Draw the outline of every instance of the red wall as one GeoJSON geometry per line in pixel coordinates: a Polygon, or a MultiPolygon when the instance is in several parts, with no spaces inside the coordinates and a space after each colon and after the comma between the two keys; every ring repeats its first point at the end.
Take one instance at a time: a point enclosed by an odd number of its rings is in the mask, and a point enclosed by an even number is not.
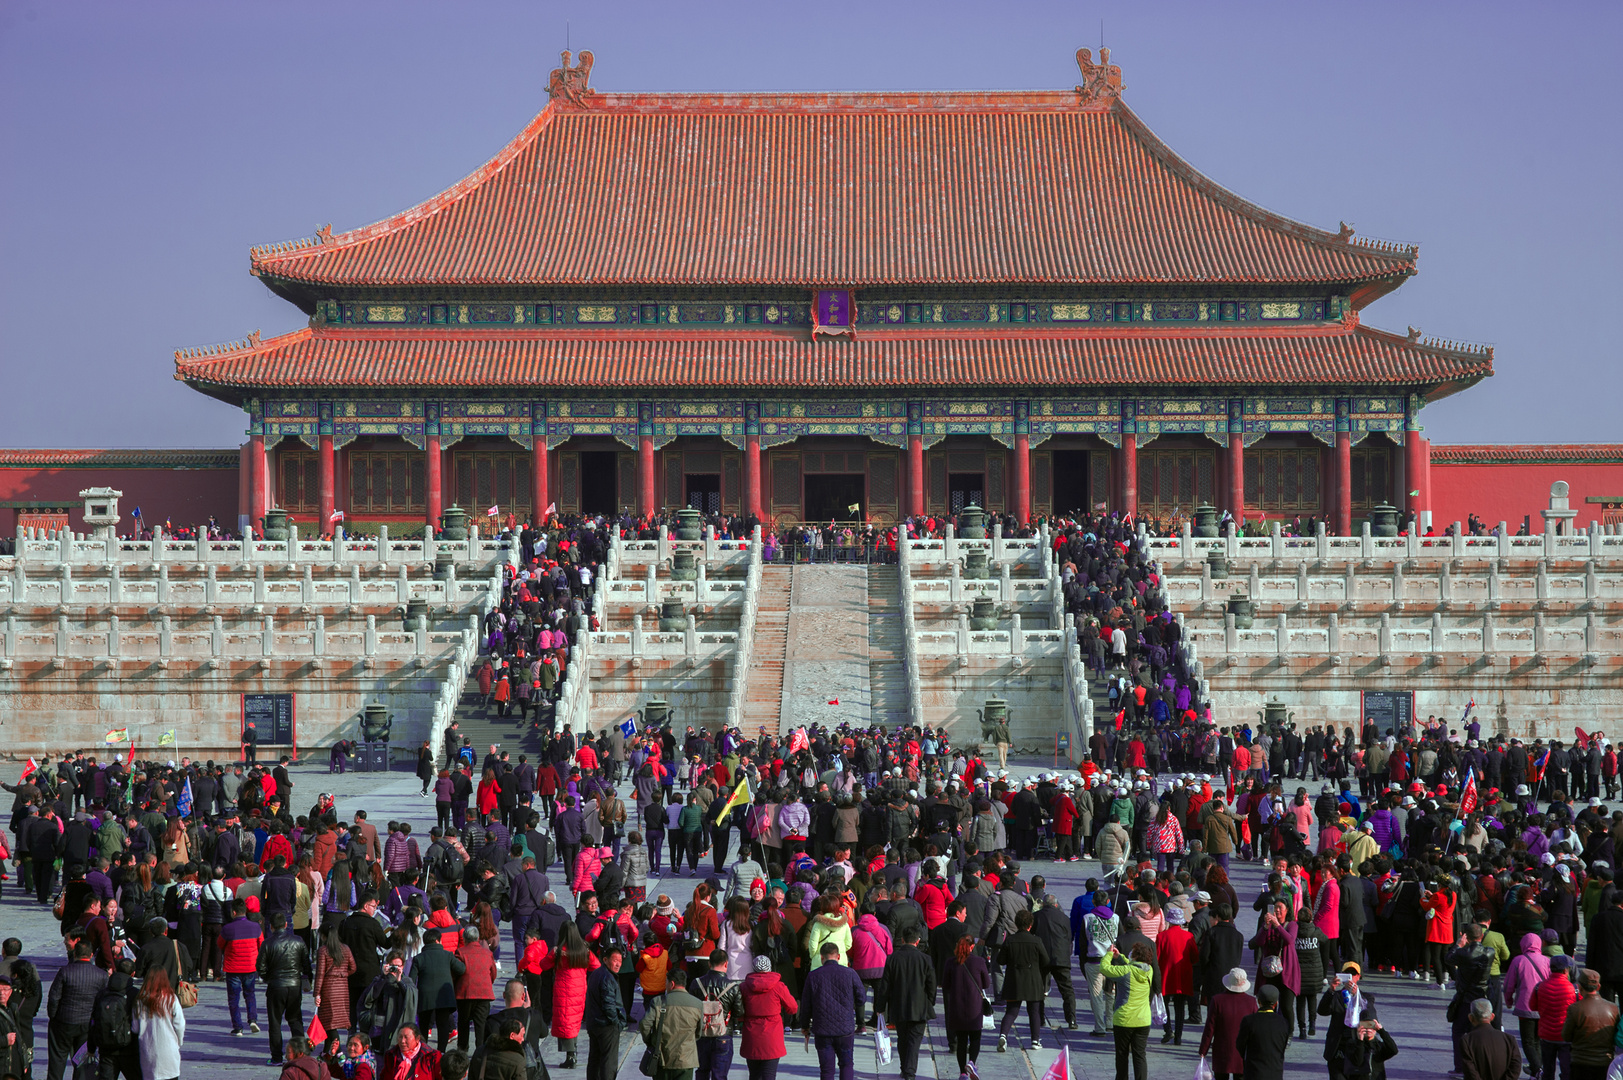
{"type": "MultiPolygon", "coordinates": [[[[90,487],[111,487],[124,493],[120,501],[120,533],[133,531],[132,511],[138,506],[148,527],[168,520],[176,527],[204,523],[212,515],[231,533],[237,529],[238,471],[235,467],[198,469],[154,467],[64,467],[8,465],[0,464],[0,501],[46,501],[70,506],[70,529],[87,532],[82,515],[83,502],[77,492],[90,487]]],[[[0,506],[0,534],[14,535],[17,524],[17,509],[0,506]]]]}
{"type": "Polygon", "coordinates": [[[1446,461],[1450,447],[1434,447],[1430,468],[1432,522],[1438,533],[1454,521],[1465,522],[1473,512],[1492,528],[1502,519],[1514,530],[1529,516],[1532,532],[1543,531],[1543,520],[1539,512],[1548,507],[1550,486],[1563,480],[1569,484],[1569,507],[1578,512],[1573,525],[1579,531],[1601,518],[1602,506],[1584,501],[1589,496],[1623,498],[1623,446],[1613,462],[1526,461],[1467,463],[1446,461]]]}

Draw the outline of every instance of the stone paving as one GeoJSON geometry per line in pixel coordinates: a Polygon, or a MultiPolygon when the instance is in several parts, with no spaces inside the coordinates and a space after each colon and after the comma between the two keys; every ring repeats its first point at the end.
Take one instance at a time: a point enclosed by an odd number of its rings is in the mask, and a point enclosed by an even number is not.
{"type": "Polygon", "coordinates": [[[790,607],[783,730],[818,723],[832,727],[844,722],[867,726],[871,709],[869,678],[867,567],[858,565],[820,564],[795,567],[790,607]]]}
{"type": "MultiPolygon", "coordinates": [[[[1388,1075],[1397,1080],[1441,1076],[1452,1067],[1444,1011],[1449,996],[1428,984],[1375,975],[1364,983],[1401,1050],[1388,1064],[1388,1075]]],[[[1023,1017],[1006,1053],[995,1052],[995,1037],[986,1039],[978,1067],[983,1080],[1038,1080],[1064,1049],[1077,1075],[1101,1080],[1113,1076],[1114,1056],[1109,1040],[1092,1038],[1085,992],[1077,1005],[1082,1032],[1051,1028],[1044,1033],[1042,1050],[1030,1050],[1023,1017]]],[[[362,807],[379,826],[391,819],[408,820],[421,835],[433,824],[433,802],[418,797],[419,783],[406,773],[329,775],[324,766],[307,765],[294,769],[295,803],[303,805],[319,791],[333,791],[345,816],[362,807]]],[[[266,1034],[231,1038],[224,985],[211,983],[201,986],[199,1006],[188,1012],[182,1076],[225,1075],[277,1076],[267,1064],[268,1046],[266,1034]]],[[[19,936],[25,943],[25,953],[40,966],[46,987],[63,960],[58,930],[48,910],[20,893],[14,871],[0,902],[0,936],[19,936]]],[[[1158,1033],[1151,1034],[1149,1059],[1154,1080],[1186,1080],[1195,1074],[1198,1031],[1180,1047],[1160,1046],[1158,1033]]],[[[1026,865],[1026,874],[1042,873],[1066,909],[1087,877],[1099,874],[1098,864],[1091,861],[1057,865],[1036,861],[1026,865]]],[[[956,1065],[939,1019],[932,1026],[919,1073],[928,1080],[956,1080],[956,1065]]],[[[1234,864],[1233,881],[1244,908],[1237,923],[1248,936],[1255,931],[1256,916],[1249,906],[1260,890],[1264,874],[1256,864],[1234,864]]],[[[1324,1076],[1320,1039],[1293,1043],[1288,1053],[1288,1076],[1324,1076]]],[[[779,1074],[797,1080],[818,1075],[816,1057],[793,1035],[779,1074]]],[[[697,877],[668,875],[650,881],[649,896],[667,892],[680,907],[687,904],[697,877]]],[[[878,1069],[871,1035],[859,1042],[856,1064],[859,1076],[900,1075],[897,1062],[878,1069]]],[[[640,1041],[630,1034],[622,1040],[618,1080],[639,1080],[640,1041]]],[[[42,1011],[36,1022],[37,1078],[45,1075],[46,1021],[42,1011]]],[[[561,1070],[555,1039],[546,1041],[546,1057],[555,1080],[581,1074],[561,1070]]],[[[1049,759],[1010,758],[1014,774],[1050,768],[1049,759]]],[[[1047,1003],[1048,1022],[1063,1022],[1059,997],[1052,992],[1047,1003]]],[[[0,764],[0,777],[14,783],[20,769],[15,763],[0,764]]],[[[741,1080],[746,1066],[736,1056],[730,1076],[741,1080]]],[[[504,974],[512,973],[512,958],[503,952],[504,974]]],[[[548,876],[556,883],[562,878],[556,865],[548,876]]],[[[310,998],[305,995],[306,1023],[310,1017],[310,998]]],[[[1073,970],[1073,982],[1081,985],[1080,970],[1073,970]]]]}

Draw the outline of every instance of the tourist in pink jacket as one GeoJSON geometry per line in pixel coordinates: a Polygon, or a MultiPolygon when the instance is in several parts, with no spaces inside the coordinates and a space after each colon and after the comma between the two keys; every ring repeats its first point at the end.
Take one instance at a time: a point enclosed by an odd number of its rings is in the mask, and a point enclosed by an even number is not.
{"type": "Polygon", "coordinates": [[[593,891],[595,879],[601,874],[605,858],[612,858],[612,849],[607,847],[599,848],[588,844],[581,849],[576,858],[571,885],[572,891],[577,895],[593,891]]]}
{"type": "Polygon", "coordinates": [[[1538,1031],[1539,1015],[1534,999],[1535,990],[1550,976],[1550,958],[1543,954],[1543,940],[1539,933],[1527,933],[1519,940],[1520,953],[1512,958],[1505,972],[1502,991],[1507,1010],[1518,1018],[1524,1059],[1529,1062],[1541,1062],[1541,1048],[1538,1031]]]}
{"type": "Polygon", "coordinates": [[[876,1017],[878,1012],[879,990],[885,966],[894,949],[893,940],[888,930],[871,911],[861,915],[851,931],[851,943],[846,962],[859,976],[872,993],[876,1017]]]}

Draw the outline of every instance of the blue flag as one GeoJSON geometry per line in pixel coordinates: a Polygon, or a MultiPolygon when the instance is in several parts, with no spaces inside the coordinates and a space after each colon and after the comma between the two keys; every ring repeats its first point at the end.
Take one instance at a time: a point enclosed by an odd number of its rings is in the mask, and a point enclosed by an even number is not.
{"type": "Polygon", "coordinates": [[[193,798],[191,785],[188,777],[180,794],[177,799],[177,809],[180,817],[189,817],[193,809],[193,798]]]}
{"type": "Polygon", "coordinates": [[[636,726],[635,715],[626,717],[626,719],[618,726],[626,738],[630,738],[634,736],[636,731],[636,726]]]}

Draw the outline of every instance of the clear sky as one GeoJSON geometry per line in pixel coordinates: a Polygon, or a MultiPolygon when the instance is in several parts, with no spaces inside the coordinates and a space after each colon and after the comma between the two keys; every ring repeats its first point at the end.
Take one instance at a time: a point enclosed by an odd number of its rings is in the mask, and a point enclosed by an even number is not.
{"type": "Polygon", "coordinates": [[[1123,71],[1127,102],[1176,150],[1217,182],[1270,209],[1333,230],[1344,219],[1362,235],[1421,244],[1419,276],[1363,313],[1371,325],[1497,345],[1496,377],[1424,412],[1433,442],[1623,441],[1623,366],[1616,323],[1623,291],[1623,5],[1614,0],[1553,3],[1045,2],[698,0],[589,3],[379,0],[232,2],[0,0],[0,446],[231,446],[243,441],[244,415],[173,382],[173,349],[302,326],[304,317],[248,275],[248,246],[364,225],[437,193],[490,157],[545,105],[548,75],[565,43],[595,51],[598,89],[669,90],[1058,88],[1076,85],[1075,48],[1105,40],[1123,71]]]}

